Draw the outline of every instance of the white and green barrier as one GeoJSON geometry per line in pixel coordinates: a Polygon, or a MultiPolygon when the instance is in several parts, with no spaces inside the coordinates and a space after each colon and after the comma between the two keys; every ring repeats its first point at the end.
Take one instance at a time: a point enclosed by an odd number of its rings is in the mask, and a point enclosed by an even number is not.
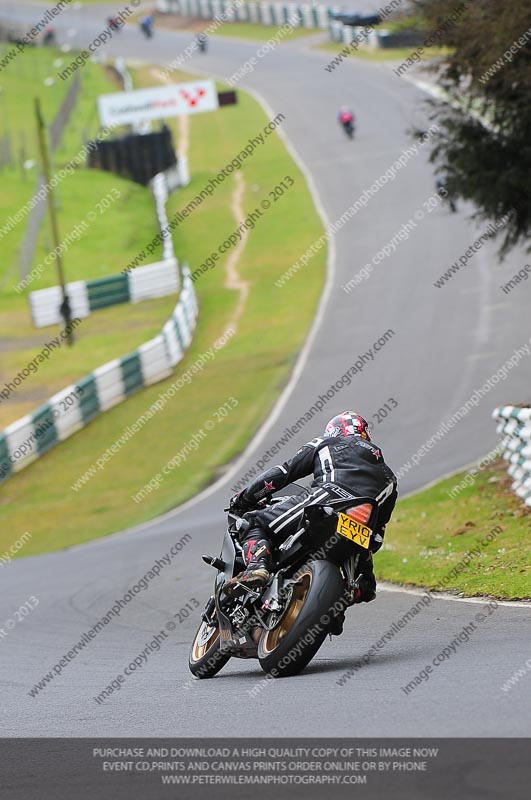
{"type": "Polygon", "coordinates": [[[64,440],[86,425],[97,416],[123,401],[134,392],[166,378],[183,357],[192,339],[198,312],[198,308],[192,279],[188,268],[183,266],[183,284],[179,299],[172,315],[159,335],[143,344],[136,350],[120,358],[110,361],[76,383],[58,392],[32,414],[27,415],[9,426],[0,435],[0,483],[27,466],[59,442],[64,440]]]}
{"type": "Polygon", "coordinates": [[[503,451],[502,456],[509,464],[508,473],[513,480],[512,489],[527,505],[531,506],[531,407],[504,406],[495,409],[492,416],[498,421],[497,432],[503,435],[502,444],[503,451]]]}
{"type": "Polygon", "coordinates": [[[240,22],[278,27],[289,24],[293,27],[301,27],[307,29],[328,30],[333,41],[349,44],[356,39],[361,46],[380,47],[383,39],[390,32],[345,25],[340,21],[332,19],[332,15],[338,12],[340,8],[300,3],[261,2],[242,2],[238,3],[233,0],[156,0],[156,10],[160,13],[171,13],[187,17],[230,22],[240,22]]]}
{"type": "MultiPolygon", "coordinates": [[[[171,235],[166,234],[162,242],[164,260],[141,267],[137,267],[126,274],[118,274],[88,281],[77,281],[66,284],[66,292],[69,298],[72,318],[85,318],[95,311],[118,303],[135,303],[176,293],[179,288],[179,277],[177,261],[175,257],[171,235]]],[[[63,322],[60,310],[62,299],[62,290],[58,285],[48,288],[31,292],[29,296],[30,309],[33,322],[36,327],[43,327],[63,322]]],[[[168,223],[166,204],[169,193],[183,184],[182,177],[175,168],[155,176],[151,183],[156,209],[158,223],[160,231],[167,231],[168,223]]]]}
{"type": "Polygon", "coordinates": [[[361,47],[381,47],[381,38],[387,36],[388,31],[381,30],[377,31],[373,28],[368,29],[363,27],[348,26],[337,20],[330,20],[328,27],[330,34],[330,38],[334,41],[349,44],[355,40],[361,47]]]}
{"type": "Polygon", "coordinates": [[[188,17],[206,19],[220,19],[226,21],[242,22],[280,27],[288,23],[296,27],[327,30],[329,26],[331,9],[326,6],[294,3],[248,2],[236,3],[230,0],[156,0],[155,6],[158,13],[172,13],[188,17]]]}
{"type": "MultiPolygon", "coordinates": [[[[98,279],[66,283],[66,291],[69,298],[72,318],[85,318],[95,311],[113,305],[123,303],[135,303],[176,293],[179,287],[179,279],[176,259],[171,257],[163,261],[136,268],[126,275],[118,274],[98,279]]],[[[29,298],[32,319],[35,327],[44,327],[62,322],[60,307],[62,300],[62,293],[59,285],[31,292],[29,298]]]]}

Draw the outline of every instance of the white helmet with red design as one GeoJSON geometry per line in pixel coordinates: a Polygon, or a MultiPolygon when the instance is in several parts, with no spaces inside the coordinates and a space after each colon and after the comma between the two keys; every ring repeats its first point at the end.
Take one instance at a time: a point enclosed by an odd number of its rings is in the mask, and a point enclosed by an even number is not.
{"type": "Polygon", "coordinates": [[[326,426],[324,433],[325,437],[356,435],[360,436],[366,440],[371,441],[371,425],[362,416],[354,412],[346,411],[336,416],[330,420],[326,426]]]}

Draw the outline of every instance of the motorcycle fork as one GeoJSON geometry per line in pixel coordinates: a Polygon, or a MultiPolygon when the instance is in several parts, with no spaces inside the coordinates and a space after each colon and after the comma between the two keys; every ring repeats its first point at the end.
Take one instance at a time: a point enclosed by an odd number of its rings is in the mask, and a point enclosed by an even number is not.
{"type": "MultiPolygon", "coordinates": [[[[254,642],[250,632],[245,625],[241,628],[234,626],[231,620],[221,607],[220,598],[221,591],[217,590],[215,597],[215,603],[216,613],[219,623],[220,636],[221,640],[220,649],[220,653],[227,653],[236,657],[254,657],[251,655],[244,656],[245,651],[239,652],[241,648],[234,644],[234,639],[238,640],[239,645],[252,649],[256,649],[256,643],[254,642]]],[[[242,587],[245,591],[246,595],[255,599],[260,595],[246,587],[242,587]]]]}
{"type": "Polygon", "coordinates": [[[233,634],[232,626],[230,620],[221,609],[219,601],[219,590],[215,596],[215,601],[216,615],[219,622],[219,626],[221,642],[221,648],[224,643],[231,639],[233,634]]]}
{"type": "Polygon", "coordinates": [[[204,610],[201,615],[201,619],[207,624],[211,626],[218,625],[217,621],[215,613],[214,613],[216,609],[214,596],[211,596],[208,601],[204,610]]]}

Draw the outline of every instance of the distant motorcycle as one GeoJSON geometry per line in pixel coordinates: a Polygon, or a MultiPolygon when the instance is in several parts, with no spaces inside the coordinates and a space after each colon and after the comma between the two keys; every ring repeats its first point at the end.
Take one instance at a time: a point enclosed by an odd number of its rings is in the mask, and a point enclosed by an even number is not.
{"type": "MultiPolygon", "coordinates": [[[[310,500],[306,488],[308,503],[299,529],[273,551],[274,564],[269,581],[265,586],[255,590],[242,585],[228,596],[224,590],[226,583],[245,568],[239,533],[251,523],[235,511],[228,509],[228,525],[219,557],[203,556],[203,560],[217,571],[213,593],[201,616],[201,622],[193,641],[189,658],[189,667],[194,676],[205,679],[214,677],[231,657],[258,659],[263,670],[274,677],[285,677],[297,674],[308,664],[320,648],[328,634],[340,635],[343,628],[344,610],[355,602],[362,576],[358,568],[359,558],[370,549],[378,515],[378,506],[375,500],[365,497],[357,497],[330,482],[322,485],[323,492],[310,500]]],[[[281,501],[281,497],[269,501],[273,503],[281,501]]]]}
{"type": "Polygon", "coordinates": [[[107,20],[108,26],[111,30],[116,31],[121,31],[122,25],[119,19],[114,17],[109,17],[107,20]]]}
{"type": "Polygon", "coordinates": [[[353,138],[355,130],[355,122],[354,115],[349,110],[344,110],[339,113],[338,120],[342,126],[345,133],[349,139],[353,138]]]}
{"type": "Polygon", "coordinates": [[[56,36],[55,31],[52,27],[46,29],[43,39],[43,44],[46,46],[56,46],[57,44],[56,36]]]}
{"type": "Polygon", "coordinates": [[[140,28],[142,32],[147,38],[151,38],[153,35],[153,18],[150,16],[143,18],[140,22],[140,28]]]}
{"type": "Polygon", "coordinates": [[[207,51],[207,36],[204,34],[200,34],[197,38],[197,40],[200,52],[204,52],[203,53],[207,51]]]}
{"type": "Polygon", "coordinates": [[[343,127],[346,134],[348,138],[353,139],[355,129],[353,120],[348,120],[343,123],[343,127]]]}

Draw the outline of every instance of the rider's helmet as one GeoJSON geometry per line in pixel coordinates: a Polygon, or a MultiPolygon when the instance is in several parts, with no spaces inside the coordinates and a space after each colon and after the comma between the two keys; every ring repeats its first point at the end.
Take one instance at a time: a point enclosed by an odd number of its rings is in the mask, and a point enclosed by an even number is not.
{"type": "Polygon", "coordinates": [[[354,412],[346,411],[332,418],[325,427],[324,436],[329,437],[353,435],[357,435],[371,442],[371,429],[370,424],[360,415],[354,412]]]}

